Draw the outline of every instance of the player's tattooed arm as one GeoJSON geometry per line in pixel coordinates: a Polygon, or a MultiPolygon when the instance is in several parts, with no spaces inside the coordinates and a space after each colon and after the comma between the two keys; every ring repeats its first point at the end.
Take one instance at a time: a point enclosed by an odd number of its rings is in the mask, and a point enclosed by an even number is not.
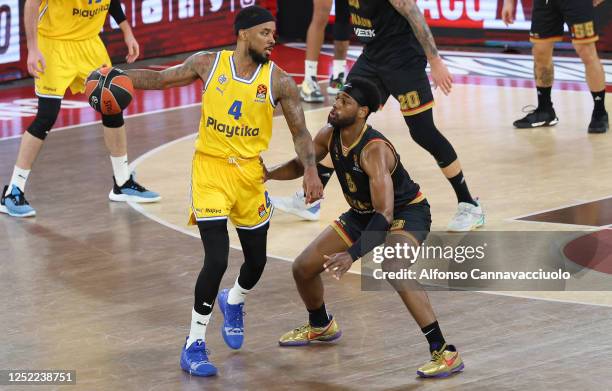
{"type": "Polygon", "coordinates": [[[302,164],[306,167],[315,165],[315,155],[311,136],[306,126],[304,114],[301,103],[297,86],[292,77],[282,70],[275,66],[275,71],[273,77],[273,93],[281,105],[284,116],[292,134],[296,152],[302,164]]]}
{"type": "Polygon", "coordinates": [[[416,4],[416,0],[388,0],[396,10],[407,19],[417,39],[423,48],[431,68],[431,77],[435,87],[440,87],[443,93],[447,95],[451,92],[452,86],[452,76],[443,61],[439,55],[433,36],[429,28],[423,15],[416,4]]]}
{"type": "Polygon", "coordinates": [[[272,77],[273,81],[273,95],[281,105],[285,119],[292,134],[295,150],[304,170],[303,186],[307,204],[323,197],[323,187],[317,173],[314,146],[311,136],[306,126],[304,114],[301,103],[297,86],[293,78],[284,71],[275,66],[272,77]]]}
{"type": "MultiPolygon", "coordinates": [[[[270,179],[275,180],[292,180],[301,177],[304,173],[304,168],[298,157],[272,168],[266,173],[266,180],[270,179]]],[[[334,128],[327,124],[322,128],[320,129],[314,139],[314,145],[316,161],[318,162],[324,159],[328,152],[329,139],[334,128]]]]}
{"type": "Polygon", "coordinates": [[[393,7],[402,15],[407,19],[417,39],[423,48],[428,59],[430,59],[438,56],[438,51],[431,31],[423,15],[417,5],[415,0],[389,0],[393,7]]]}
{"type": "Polygon", "coordinates": [[[216,53],[206,52],[198,52],[189,57],[181,64],[176,65],[161,71],[146,70],[142,69],[126,70],[126,74],[130,77],[135,88],[140,89],[157,90],[186,85],[190,84],[198,79],[206,80],[211,70],[215,60],[216,53]]]}

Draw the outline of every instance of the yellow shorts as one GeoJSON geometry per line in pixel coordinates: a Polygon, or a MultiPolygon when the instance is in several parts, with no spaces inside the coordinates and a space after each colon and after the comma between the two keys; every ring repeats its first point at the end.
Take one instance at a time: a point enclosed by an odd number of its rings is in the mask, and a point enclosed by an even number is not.
{"type": "Polygon", "coordinates": [[[88,75],[94,70],[104,65],[112,65],[105,47],[99,36],[86,40],[74,41],[51,39],[38,35],[38,46],[45,60],[46,66],[45,70],[35,82],[36,95],[40,97],[57,98],[63,98],[65,91],[69,86],[73,94],[85,92],[85,82],[88,75]]]}
{"type": "Polygon", "coordinates": [[[236,158],[235,160],[214,157],[196,152],[193,159],[192,168],[191,193],[191,209],[189,224],[193,225],[198,221],[205,221],[220,220],[229,218],[236,228],[247,229],[255,229],[266,224],[271,218],[273,211],[273,207],[263,183],[263,170],[259,158],[247,159],[236,158]]]}

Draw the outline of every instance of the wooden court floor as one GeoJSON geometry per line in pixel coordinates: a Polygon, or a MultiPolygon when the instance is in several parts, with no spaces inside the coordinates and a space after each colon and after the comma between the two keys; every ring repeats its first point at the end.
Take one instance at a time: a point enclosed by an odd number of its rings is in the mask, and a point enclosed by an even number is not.
{"type": "MultiPolygon", "coordinates": [[[[220,373],[216,379],[193,378],[179,370],[179,351],[188,332],[194,282],[202,263],[202,243],[185,228],[191,137],[197,126],[199,108],[191,107],[128,119],[129,156],[136,161],[139,181],[163,194],[162,203],[137,210],[125,204],[110,204],[106,198],[112,182],[110,165],[99,124],[52,132],[28,182],[28,197],[40,214],[33,220],[17,220],[0,215],[0,293],[4,299],[0,307],[0,368],[61,368],[77,370],[77,385],[65,389],[102,390],[302,390],[550,390],[612,390],[612,375],[608,363],[612,361],[612,307],[591,304],[591,298],[574,303],[471,292],[431,291],[431,299],[447,340],[459,346],[467,371],[444,381],[423,381],[416,378],[415,369],[427,359],[427,347],[420,332],[393,292],[361,292],[359,275],[349,274],[340,282],[324,278],[328,307],[343,328],[344,336],[337,344],[293,349],[279,348],[276,341],[282,333],[305,322],[306,315],[292,280],[289,261],[308,239],[345,208],[334,180],[328,189],[320,223],[304,223],[279,212],[273,219],[270,240],[270,255],[265,275],[246,303],[246,343],[240,352],[229,351],[219,333],[220,315],[216,309],[206,342],[220,373]]],[[[516,131],[510,125],[534,91],[479,86],[456,86],[450,98],[437,97],[436,122],[457,149],[473,192],[481,197],[488,214],[487,230],[576,230],[568,225],[514,221],[514,217],[611,195],[612,135],[586,135],[590,98],[583,92],[556,92],[555,102],[561,123],[553,129],[516,131]]],[[[442,229],[454,211],[454,196],[432,160],[412,142],[393,101],[371,120],[373,125],[388,135],[398,148],[406,167],[431,200],[435,229],[442,229]]],[[[272,164],[290,157],[292,150],[284,121],[277,119],[270,152],[263,157],[272,164]]],[[[0,141],[0,178],[9,179],[20,140],[0,141]]],[[[241,253],[233,248],[223,286],[232,285],[241,261],[241,253]]],[[[309,129],[314,130],[328,114],[326,108],[306,106],[309,129]]],[[[298,182],[269,185],[273,194],[290,194],[298,182]]],[[[605,292],[598,296],[604,305],[609,295],[605,292]]],[[[558,300],[580,301],[579,299],[553,297],[558,300]]]]}

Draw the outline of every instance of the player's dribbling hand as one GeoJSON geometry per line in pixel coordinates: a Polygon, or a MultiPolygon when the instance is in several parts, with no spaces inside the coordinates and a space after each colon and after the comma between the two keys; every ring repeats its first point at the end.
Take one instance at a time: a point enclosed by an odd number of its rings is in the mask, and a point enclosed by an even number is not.
{"type": "Polygon", "coordinates": [[[126,58],[127,63],[132,63],[138,58],[139,54],[139,45],[133,34],[130,34],[125,37],[125,43],[128,49],[128,54],[126,58]]]}
{"type": "Polygon", "coordinates": [[[353,260],[349,253],[345,251],[346,252],[336,253],[330,256],[324,255],[326,261],[323,265],[326,272],[330,272],[333,273],[333,277],[339,281],[342,275],[348,271],[353,263],[353,260]]]}
{"type": "Polygon", "coordinates": [[[451,92],[452,86],[452,76],[441,58],[439,56],[429,61],[431,69],[431,76],[434,83],[434,87],[437,88],[439,87],[446,96],[451,92]]]}
{"type": "Polygon", "coordinates": [[[38,73],[44,73],[46,65],[44,58],[42,54],[38,48],[28,51],[27,66],[29,74],[35,78],[39,78],[38,73]]]}
{"type": "Polygon", "coordinates": [[[323,197],[323,186],[318,176],[317,170],[315,166],[310,166],[312,167],[305,168],[304,172],[303,181],[303,187],[305,198],[307,204],[317,201],[323,197]]]}
{"type": "Polygon", "coordinates": [[[501,13],[502,19],[506,26],[507,26],[514,23],[514,5],[513,3],[508,1],[504,1],[503,7],[501,13]]]}

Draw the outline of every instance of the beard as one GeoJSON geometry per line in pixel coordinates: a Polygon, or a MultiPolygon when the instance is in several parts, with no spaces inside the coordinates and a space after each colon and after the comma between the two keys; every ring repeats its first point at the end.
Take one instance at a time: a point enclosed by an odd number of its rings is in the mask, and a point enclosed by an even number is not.
{"type": "Polygon", "coordinates": [[[249,57],[250,56],[256,64],[265,64],[269,62],[269,58],[264,55],[266,54],[256,52],[254,49],[250,48],[248,50],[249,57]]]}
{"type": "Polygon", "coordinates": [[[347,127],[351,125],[355,122],[355,118],[338,118],[337,116],[334,118],[328,117],[328,121],[333,127],[341,129],[347,127]]]}

